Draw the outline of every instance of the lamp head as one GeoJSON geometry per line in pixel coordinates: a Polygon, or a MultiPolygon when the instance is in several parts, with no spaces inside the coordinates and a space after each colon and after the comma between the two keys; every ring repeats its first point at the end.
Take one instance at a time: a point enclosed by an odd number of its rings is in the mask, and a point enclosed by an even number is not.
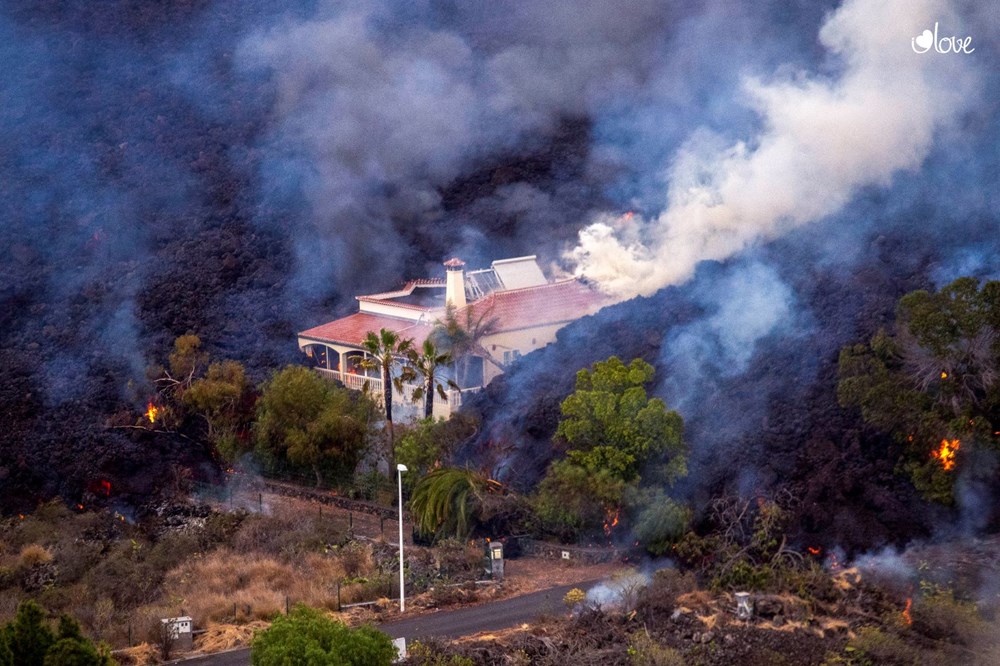
{"type": "Polygon", "coordinates": [[[404,464],[400,463],[396,466],[398,472],[407,472],[408,468],[404,464]]]}

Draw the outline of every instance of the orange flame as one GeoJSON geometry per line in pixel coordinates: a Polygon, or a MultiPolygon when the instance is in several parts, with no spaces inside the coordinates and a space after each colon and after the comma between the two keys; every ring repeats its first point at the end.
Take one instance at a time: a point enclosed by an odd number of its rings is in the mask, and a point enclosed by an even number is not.
{"type": "Polygon", "coordinates": [[[939,460],[944,471],[950,471],[955,468],[956,460],[956,454],[960,447],[960,440],[956,439],[951,440],[943,439],[939,448],[932,452],[932,458],[939,460]]]}
{"type": "Polygon", "coordinates": [[[148,408],[145,414],[151,424],[155,422],[160,410],[151,402],[148,403],[148,408]]]}
{"type": "Polygon", "coordinates": [[[940,375],[940,378],[943,380],[947,379],[949,375],[948,374],[947,372],[943,371],[942,371],[940,375]]]}
{"type": "Polygon", "coordinates": [[[907,625],[912,625],[912,617],[910,612],[912,604],[912,598],[907,598],[905,607],[902,613],[903,619],[907,625]]]}
{"type": "Polygon", "coordinates": [[[807,547],[807,551],[813,556],[817,556],[821,554],[822,550],[820,547],[807,547]]]}
{"type": "Polygon", "coordinates": [[[603,529],[606,536],[610,537],[612,530],[619,522],[619,516],[620,510],[616,508],[613,512],[609,510],[607,513],[607,517],[603,525],[603,529]]]}

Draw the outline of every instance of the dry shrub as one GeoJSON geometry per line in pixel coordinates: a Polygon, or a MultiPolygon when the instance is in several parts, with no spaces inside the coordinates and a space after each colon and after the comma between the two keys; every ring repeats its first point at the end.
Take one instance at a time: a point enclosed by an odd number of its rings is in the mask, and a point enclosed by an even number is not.
{"type": "Polygon", "coordinates": [[[21,567],[28,568],[43,564],[47,564],[53,560],[53,555],[46,547],[36,543],[24,545],[19,554],[19,564],[21,567]]]}
{"type": "Polygon", "coordinates": [[[150,666],[160,663],[160,648],[149,643],[142,643],[129,648],[115,651],[114,656],[117,662],[122,666],[150,666]]]}
{"type": "Polygon", "coordinates": [[[193,618],[198,626],[213,622],[245,622],[255,620],[268,620],[291,604],[302,603],[314,607],[336,608],[336,581],[344,571],[336,560],[326,561],[320,556],[309,557],[299,568],[270,557],[261,555],[239,555],[227,549],[221,549],[210,554],[191,561],[169,572],[164,583],[164,598],[193,618]]]}
{"type": "Polygon", "coordinates": [[[659,644],[647,634],[643,632],[633,635],[628,651],[631,663],[635,666],[684,666],[685,661],[682,655],[676,650],[668,646],[659,644]]]}
{"type": "Polygon", "coordinates": [[[450,578],[478,578],[483,568],[484,553],[481,547],[458,539],[443,539],[432,550],[436,566],[441,575],[450,578]]]}
{"type": "Polygon", "coordinates": [[[345,577],[346,573],[341,559],[312,553],[305,555],[302,561],[302,566],[309,575],[313,578],[329,582],[341,580],[345,577]]]}
{"type": "Polygon", "coordinates": [[[354,541],[339,550],[338,556],[346,576],[349,578],[354,578],[366,575],[374,569],[374,564],[373,553],[371,545],[364,542],[354,541]]]}
{"type": "Polygon", "coordinates": [[[691,592],[697,589],[697,582],[691,573],[680,573],[675,569],[669,568],[656,571],[649,585],[640,592],[636,608],[647,620],[652,620],[672,613],[678,602],[678,597],[691,592]]]}
{"type": "Polygon", "coordinates": [[[358,582],[343,585],[341,589],[341,602],[343,605],[372,601],[395,594],[396,590],[392,589],[392,576],[386,577],[379,576],[371,579],[364,579],[358,582]]]}
{"type": "Polygon", "coordinates": [[[206,628],[205,632],[196,639],[195,646],[198,651],[212,653],[249,645],[254,636],[259,632],[269,627],[270,623],[262,621],[254,621],[243,625],[221,624],[210,623],[206,628]]]}
{"type": "Polygon", "coordinates": [[[293,512],[281,511],[271,515],[258,515],[248,516],[239,527],[231,541],[232,547],[239,552],[261,552],[275,556],[294,557],[306,553],[323,551],[328,544],[339,541],[343,536],[341,531],[337,530],[331,520],[319,520],[316,516],[293,512]]]}
{"type": "Polygon", "coordinates": [[[703,590],[695,590],[695,591],[683,594],[677,597],[677,604],[697,612],[709,612],[713,609],[715,600],[710,592],[703,590]]]}

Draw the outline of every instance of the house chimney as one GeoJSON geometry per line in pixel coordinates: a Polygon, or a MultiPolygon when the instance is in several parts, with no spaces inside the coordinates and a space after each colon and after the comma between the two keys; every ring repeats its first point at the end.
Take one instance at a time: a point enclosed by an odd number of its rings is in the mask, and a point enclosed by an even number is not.
{"type": "Polygon", "coordinates": [[[459,309],[467,305],[465,292],[464,269],[465,262],[457,258],[453,258],[443,263],[446,268],[446,303],[451,305],[459,309]]]}

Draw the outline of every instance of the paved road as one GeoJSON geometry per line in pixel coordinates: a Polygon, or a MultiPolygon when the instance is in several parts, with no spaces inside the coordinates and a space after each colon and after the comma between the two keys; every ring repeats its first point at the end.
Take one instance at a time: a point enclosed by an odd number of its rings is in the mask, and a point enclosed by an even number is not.
{"type": "MultiPolygon", "coordinates": [[[[448,611],[441,611],[387,623],[377,627],[394,638],[406,637],[408,642],[418,638],[431,636],[453,638],[488,631],[494,631],[528,623],[544,614],[562,612],[564,608],[562,600],[566,592],[575,587],[586,589],[596,584],[598,579],[584,582],[565,585],[529,594],[480,605],[448,611]]],[[[241,649],[224,653],[171,662],[185,666],[250,666],[250,649],[241,649]]]]}

